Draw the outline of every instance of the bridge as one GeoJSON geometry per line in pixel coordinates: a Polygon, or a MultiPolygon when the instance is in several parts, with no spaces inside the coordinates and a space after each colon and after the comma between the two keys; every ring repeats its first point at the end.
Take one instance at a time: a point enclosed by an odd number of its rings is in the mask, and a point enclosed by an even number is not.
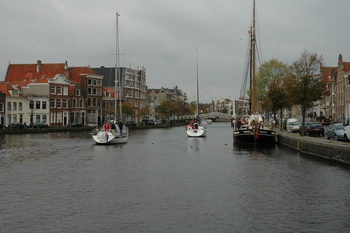
{"type": "MultiPolygon", "coordinates": [[[[230,120],[232,117],[232,115],[227,113],[216,112],[212,112],[210,113],[200,114],[200,118],[203,119],[211,119],[213,122],[218,121],[230,121],[230,120]]],[[[176,124],[185,124],[188,120],[192,120],[196,119],[196,115],[192,115],[174,116],[170,117],[170,121],[171,121],[176,124]]]]}

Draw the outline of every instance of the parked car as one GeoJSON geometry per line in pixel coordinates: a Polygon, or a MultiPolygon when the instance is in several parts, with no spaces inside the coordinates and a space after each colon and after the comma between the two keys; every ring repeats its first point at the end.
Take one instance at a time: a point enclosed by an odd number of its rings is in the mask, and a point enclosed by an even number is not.
{"type": "Polygon", "coordinates": [[[304,135],[311,136],[311,135],[324,136],[325,130],[324,132],[324,128],[320,122],[308,122],[305,126],[304,131],[304,135]]]}
{"type": "Polygon", "coordinates": [[[341,123],[345,125],[346,123],[346,119],[344,118],[339,118],[335,120],[334,119],[333,123],[341,123]]]}
{"type": "Polygon", "coordinates": [[[343,123],[334,123],[330,125],[329,126],[326,132],[326,138],[329,139],[333,139],[337,141],[340,140],[348,141],[348,138],[346,134],[345,133],[345,125],[344,127],[343,123]]]}
{"type": "Polygon", "coordinates": [[[323,127],[324,125],[328,125],[332,124],[332,122],[329,118],[324,118],[321,123],[322,123],[323,127]]]}
{"type": "Polygon", "coordinates": [[[127,121],[126,124],[126,126],[130,127],[131,125],[132,127],[137,125],[136,122],[132,121],[127,121]]]}
{"type": "Polygon", "coordinates": [[[345,133],[344,134],[346,135],[344,136],[345,140],[349,141],[350,139],[350,125],[346,126],[344,128],[345,133]]]}
{"type": "Polygon", "coordinates": [[[20,123],[13,123],[9,125],[8,128],[11,129],[24,129],[28,128],[26,124],[20,123]]]}
{"type": "Polygon", "coordinates": [[[36,122],[34,123],[33,124],[33,128],[49,128],[49,125],[45,123],[41,122],[36,122]]]}
{"type": "Polygon", "coordinates": [[[295,121],[287,123],[286,129],[287,127],[287,132],[293,133],[294,132],[299,132],[301,127],[301,125],[298,121],[295,121]]]}
{"type": "Polygon", "coordinates": [[[75,122],[71,124],[71,127],[83,127],[83,125],[84,124],[75,122]]]}
{"type": "Polygon", "coordinates": [[[147,119],[143,120],[142,121],[143,125],[149,125],[147,126],[151,125],[155,125],[156,124],[154,120],[150,120],[147,119]]]}

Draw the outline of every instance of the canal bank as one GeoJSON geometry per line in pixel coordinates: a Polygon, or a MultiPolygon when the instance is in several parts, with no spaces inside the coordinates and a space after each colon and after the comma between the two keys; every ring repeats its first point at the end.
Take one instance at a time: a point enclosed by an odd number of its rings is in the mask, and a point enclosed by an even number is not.
{"type": "Polygon", "coordinates": [[[323,137],[319,137],[315,136],[312,137],[308,136],[301,136],[298,134],[289,133],[280,131],[278,133],[278,142],[281,144],[306,154],[331,160],[343,163],[350,164],[350,143],[343,142],[333,141],[328,140],[323,137]]]}

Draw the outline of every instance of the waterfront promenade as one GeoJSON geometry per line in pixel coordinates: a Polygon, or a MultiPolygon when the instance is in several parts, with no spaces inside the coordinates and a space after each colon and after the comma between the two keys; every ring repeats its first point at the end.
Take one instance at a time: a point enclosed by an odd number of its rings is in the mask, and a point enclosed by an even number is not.
{"type": "Polygon", "coordinates": [[[284,131],[278,131],[278,142],[281,144],[307,154],[343,163],[350,164],[350,142],[344,142],[338,141],[328,140],[324,137],[308,136],[301,136],[297,133],[288,133],[284,131]]]}

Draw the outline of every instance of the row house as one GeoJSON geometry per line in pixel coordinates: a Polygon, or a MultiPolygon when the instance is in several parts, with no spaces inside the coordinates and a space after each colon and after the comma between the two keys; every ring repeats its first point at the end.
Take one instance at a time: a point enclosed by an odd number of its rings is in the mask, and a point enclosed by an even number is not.
{"type": "Polygon", "coordinates": [[[350,62],[344,62],[341,53],[338,58],[338,67],[321,67],[321,78],[325,81],[326,91],[324,95],[324,98],[321,102],[319,109],[321,109],[325,116],[330,117],[333,119],[340,118],[350,118],[350,62]]]}
{"type": "Polygon", "coordinates": [[[43,64],[39,61],[35,64],[10,64],[4,81],[0,86],[1,94],[6,95],[4,112],[0,112],[1,116],[6,125],[17,122],[29,124],[38,121],[46,123],[52,126],[65,126],[75,122],[85,124],[100,124],[102,119],[102,84],[103,76],[97,74],[89,67],[68,67],[67,62],[56,64],[43,64]]]}
{"type": "Polygon", "coordinates": [[[102,109],[102,100],[103,92],[102,94],[103,84],[104,75],[98,75],[92,68],[88,67],[68,67],[68,79],[75,84],[75,88],[71,87],[72,91],[71,97],[72,97],[71,121],[86,124],[97,125],[101,124],[103,120],[102,109]]]}
{"type": "MultiPolygon", "coordinates": [[[[95,70],[88,66],[82,67],[68,67],[67,63],[44,64],[40,60],[35,64],[9,64],[4,83],[0,83],[0,123],[7,125],[18,122],[29,124],[36,122],[41,122],[49,124],[51,126],[65,126],[75,123],[81,123],[85,125],[95,125],[100,124],[104,121],[114,119],[116,110],[115,99],[128,103],[135,108],[136,116],[137,117],[141,109],[146,107],[146,70],[144,66],[139,70],[134,70],[130,68],[118,68],[120,75],[121,85],[115,92],[115,83],[112,75],[96,73],[95,70]],[[111,85],[104,85],[105,83],[111,82],[111,85]]],[[[133,116],[124,116],[122,120],[138,120],[133,116]]]]}

